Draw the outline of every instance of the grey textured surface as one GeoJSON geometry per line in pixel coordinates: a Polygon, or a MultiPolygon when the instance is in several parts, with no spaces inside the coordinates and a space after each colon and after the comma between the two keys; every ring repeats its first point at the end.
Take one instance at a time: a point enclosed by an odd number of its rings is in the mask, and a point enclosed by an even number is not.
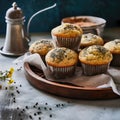
{"type": "MultiPolygon", "coordinates": [[[[91,100],[92,101],[86,100],[79,100],[71,99],[60,97],[45,93],[45,92],[38,90],[31,85],[30,84],[26,79],[25,77],[23,67],[21,70],[17,70],[22,66],[20,65],[14,65],[12,62],[17,58],[8,57],[1,55],[0,56],[0,70],[5,70],[11,68],[9,67],[14,67],[15,69],[14,75],[13,77],[16,83],[13,84],[14,88],[13,90],[0,90],[0,120],[31,120],[31,115],[33,120],[39,120],[41,117],[41,120],[119,120],[120,118],[120,99],[106,100],[99,100],[95,101],[91,100]],[[26,108],[27,105],[29,109],[26,108]],[[36,104],[38,101],[38,105],[36,104]],[[12,94],[13,92],[14,96],[12,94]],[[21,87],[19,86],[22,85],[21,87]],[[15,98],[15,103],[14,101],[15,98]]],[[[31,35],[32,40],[30,44],[36,40],[40,39],[41,38],[51,38],[50,34],[36,34],[32,35],[31,35]]],[[[111,30],[105,31],[107,39],[109,34],[110,35],[114,37],[118,37],[119,29],[112,29],[113,32],[114,30],[114,34],[111,34],[111,30]]],[[[0,45],[2,46],[4,43],[4,37],[0,37],[0,45]]]]}

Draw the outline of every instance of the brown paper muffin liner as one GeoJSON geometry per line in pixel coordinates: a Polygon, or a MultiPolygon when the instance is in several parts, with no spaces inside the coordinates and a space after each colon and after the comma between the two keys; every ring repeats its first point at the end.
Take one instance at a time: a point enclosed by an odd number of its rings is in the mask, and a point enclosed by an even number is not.
{"type": "Polygon", "coordinates": [[[112,54],[113,56],[113,58],[110,64],[110,66],[113,66],[120,67],[120,54],[112,54]]]}
{"type": "Polygon", "coordinates": [[[81,40],[81,36],[79,36],[72,38],[58,37],[57,37],[53,35],[52,36],[52,37],[58,47],[65,47],[73,50],[78,51],[78,50],[80,47],[81,40]]]}
{"type": "Polygon", "coordinates": [[[83,71],[83,74],[88,76],[100,74],[108,72],[107,71],[109,66],[109,62],[108,64],[100,65],[90,65],[82,63],[81,63],[83,71]]]}
{"type": "Polygon", "coordinates": [[[51,66],[47,64],[48,67],[53,76],[58,79],[69,77],[74,75],[75,71],[76,65],[75,66],[63,67],[57,67],[51,66]]]}

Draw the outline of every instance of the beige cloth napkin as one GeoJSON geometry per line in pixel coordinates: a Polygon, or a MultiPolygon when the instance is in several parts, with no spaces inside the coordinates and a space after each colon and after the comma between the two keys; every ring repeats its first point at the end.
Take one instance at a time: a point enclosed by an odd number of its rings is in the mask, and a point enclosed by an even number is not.
{"type": "Polygon", "coordinates": [[[91,76],[86,76],[82,74],[82,70],[81,67],[77,67],[75,74],[73,77],[62,79],[55,79],[51,74],[42,60],[39,54],[34,54],[26,53],[24,56],[20,57],[13,62],[16,63],[20,62],[22,63],[27,62],[32,65],[38,68],[43,70],[44,73],[47,80],[55,82],[63,83],[67,83],[72,84],[76,86],[85,87],[100,88],[104,88],[111,87],[114,93],[118,94],[119,96],[120,94],[120,68],[116,68],[110,67],[107,74],[102,74],[91,76]]]}

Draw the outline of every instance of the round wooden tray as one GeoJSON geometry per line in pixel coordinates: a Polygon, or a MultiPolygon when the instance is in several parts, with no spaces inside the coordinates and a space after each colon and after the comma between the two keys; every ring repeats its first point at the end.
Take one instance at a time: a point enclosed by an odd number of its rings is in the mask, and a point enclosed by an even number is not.
{"type": "Polygon", "coordinates": [[[95,99],[93,100],[102,99],[111,99],[120,97],[120,96],[119,96],[114,93],[113,92],[111,88],[96,88],[80,87],[64,84],[53,82],[46,80],[44,75],[42,71],[42,70],[37,69],[37,68],[32,66],[27,63],[25,63],[24,66],[25,71],[25,75],[27,79],[32,85],[40,90],[56,95],[64,97],[80,99],[86,99],[91,100],[95,99]]]}

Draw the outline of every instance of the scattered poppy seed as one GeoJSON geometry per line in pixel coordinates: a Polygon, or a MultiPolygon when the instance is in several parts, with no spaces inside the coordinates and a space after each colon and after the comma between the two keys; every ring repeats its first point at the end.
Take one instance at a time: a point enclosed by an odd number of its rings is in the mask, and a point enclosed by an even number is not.
{"type": "Polygon", "coordinates": [[[42,113],[43,112],[37,112],[38,115],[42,113]]]}
{"type": "Polygon", "coordinates": [[[5,87],[5,91],[6,90],[9,88],[5,87]]]}
{"type": "Polygon", "coordinates": [[[17,107],[17,111],[19,108],[20,107],[17,107]]]}
{"type": "Polygon", "coordinates": [[[14,96],[14,93],[11,93],[11,96],[14,96]]]}
{"type": "Polygon", "coordinates": [[[16,92],[19,94],[20,94],[20,91],[17,90],[16,92]]]}
{"type": "Polygon", "coordinates": [[[59,107],[58,103],[56,106],[57,107],[59,107]]]}
{"type": "Polygon", "coordinates": [[[39,120],[41,120],[41,117],[39,117],[39,120]]]}
{"type": "Polygon", "coordinates": [[[46,109],[48,108],[44,107],[45,110],[48,110],[46,109]]]}
{"type": "Polygon", "coordinates": [[[20,86],[21,87],[22,87],[21,83],[20,86]]]}
{"type": "Polygon", "coordinates": [[[62,104],[62,106],[65,106],[65,104],[62,104]]]}
{"type": "Polygon", "coordinates": [[[38,105],[38,103],[37,101],[35,105],[38,105]]]}
{"type": "Polygon", "coordinates": [[[48,105],[48,103],[45,103],[45,105],[48,105]]]}
{"type": "Polygon", "coordinates": [[[41,110],[40,106],[39,108],[38,106],[38,110],[41,110]]]}
{"type": "Polygon", "coordinates": [[[35,116],[38,114],[34,113],[34,117],[35,116]]]}
{"type": "Polygon", "coordinates": [[[52,110],[52,108],[49,108],[49,110],[52,110]]]}
{"type": "Polygon", "coordinates": [[[34,108],[36,108],[35,104],[33,107],[34,108]]]}
{"type": "Polygon", "coordinates": [[[27,109],[28,109],[28,106],[24,107],[27,109]]]}
{"type": "Polygon", "coordinates": [[[21,116],[20,112],[18,115],[21,116]]]}
{"type": "Polygon", "coordinates": [[[29,114],[29,118],[32,119],[32,116],[30,115],[29,114]]]}
{"type": "Polygon", "coordinates": [[[51,113],[49,117],[52,117],[52,115],[51,113]]]}
{"type": "Polygon", "coordinates": [[[20,112],[23,113],[23,111],[20,112]]]}

